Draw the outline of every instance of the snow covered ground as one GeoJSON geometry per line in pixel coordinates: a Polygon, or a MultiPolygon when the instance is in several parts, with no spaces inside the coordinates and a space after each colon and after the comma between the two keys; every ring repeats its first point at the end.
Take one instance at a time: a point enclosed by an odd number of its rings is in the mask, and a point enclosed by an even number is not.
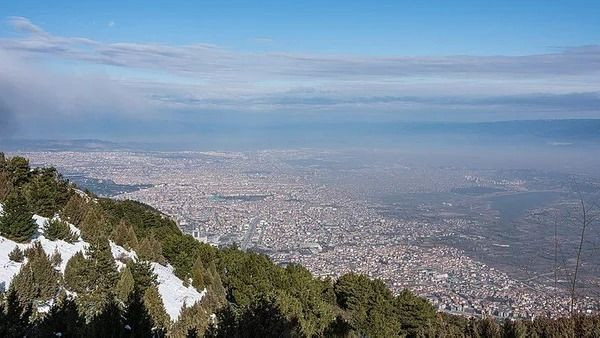
{"type": "MultiPolygon", "coordinates": [[[[89,244],[80,238],[71,244],[61,240],[51,241],[43,236],[43,227],[48,218],[34,215],[33,219],[35,220],[38,226],[38,231],[33,237],[31,243],[21,244],[17,243],[4,237],[0,236],[0,290],[6,290],[15,275],[26,261],[19,263],[11,261],[8,257],[9,253],[17,246],[23,250],[29,246],[34,242],[39,241],[47,255],[52,255],[55,250],[59,252],[63,260],[58,268],[63,274],[68,260],[78,252],[85,252],[89,244]]],[[[163,266],[157,263],[153,262],[151,264],[157,276],[159,292],[161,296],[166,310],[172,320],[176,320],[183,305],[190,306],[201,300],[207,290],[199,292],[192,286],[184,286],[183,281],[174,275],[172,265],[163,266]]],[[[137,261],[137,255],[133,250],[129,251],[111,241],[110,243],[112,255],[115,259],[127,257],[137,261]]],[[[79,229],[70,224],[71,230],[78,234],[80,233],[79,229]]],[[[121,261],[116,260],[119,270],[125,265],[121,261]]],[[[2,213],[2,206],[0,203],[0,213],[2,213]]]]}

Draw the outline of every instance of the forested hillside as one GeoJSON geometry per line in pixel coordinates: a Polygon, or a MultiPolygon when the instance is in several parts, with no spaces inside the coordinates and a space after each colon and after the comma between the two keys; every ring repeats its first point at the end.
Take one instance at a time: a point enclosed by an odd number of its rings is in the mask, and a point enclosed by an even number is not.
{"type": "Polygon", "coordinates": [[[0,317],[0,337],[30,336],[141,337],[160,336],[189,337],[205,336],[214,337],[388,337],[401,336],[424,337],[561,337],[565,336],[600,337],[600,316],[576,316],[554,320],[541,317],[533,321],[499,322],[491,318],[471,319],[439,313],[425,300],[406,290],[395,296],[382,281],[355,274],[347,274],[336,280],[314,278],[307,269],[299,265],[277,266],[265,255],[242,251],[235,247],[217,249],[182,233],[172,219],[149,206],[135,201],[120,201],[97,197],[91,192],[83,192],[66,180],[53,168],[30,168],[27,159],[20,157],[7,158],[0,152],[0,247],[10,247],[0,260],[5,263],[3,275],[10,275],[10,283],[1,284],[0,317]],[[180,309],[173,309],[173,304],[182,299],[180,309]]]}

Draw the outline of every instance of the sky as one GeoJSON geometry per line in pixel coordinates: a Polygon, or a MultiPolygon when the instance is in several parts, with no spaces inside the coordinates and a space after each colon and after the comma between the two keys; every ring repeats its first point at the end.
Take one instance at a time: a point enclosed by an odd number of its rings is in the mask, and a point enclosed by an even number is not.
{"type": "Polygon", "coordinates": [[[468,122],[543,119],[600,118],[600,1],[587,1],[181,1],[53,1],[51,5],[31,0],[0,2],[0,137],[138,139],[189,138],[223,129],[219,137],[227,137],[227,133],[270,125],[368,123],[387,123],[399,121],[437,121],[468,122]]]}

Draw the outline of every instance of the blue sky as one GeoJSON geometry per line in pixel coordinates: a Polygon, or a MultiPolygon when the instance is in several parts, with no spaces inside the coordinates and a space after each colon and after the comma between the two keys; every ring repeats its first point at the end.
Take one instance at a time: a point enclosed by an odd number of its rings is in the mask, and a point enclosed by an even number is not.
{"type": "Polygon", "coordinates": [[[0,5],[0,111],[6,130],[20,129],[25,136],[38,135],[42,129],[52,136],[78,137],[107,135],[107,126],[138,121],[154,126],[167,121],[200,130],[231,121],[247,125],[295,122],[377,122],[410,120],[443,121],[484,121],[557,118],[600,118],[600,2],[596,1],[188,1],[76,1],[55,1],[45,6],[38,1],[6,1],[0,5]],[[79,135],[66,126],[70,123],[76,123],[79,135]]]}
{"type": "MultiPolygon", "coordinates": [[[[600,43],[599,25],[600,5],[597,1],[346,1],[283,1],[152,1],[141,6],[139,1],[53,1],[51,6],[41,6],[39,1],[7,1],[2,4],[4,16],[23,16],[54,34],[69,36],[77,35],[108,42],[153,42],[173,44],[210,43],[231,48],[247,50],[283,50],[291,52],[347,53],[377,55],[449,55],[453,54],[486,55],[515,55],[547,52],[553,48],[600,43]]],[[[10,28],[4,25],[2,35],[10,34],[10,28]]]]}

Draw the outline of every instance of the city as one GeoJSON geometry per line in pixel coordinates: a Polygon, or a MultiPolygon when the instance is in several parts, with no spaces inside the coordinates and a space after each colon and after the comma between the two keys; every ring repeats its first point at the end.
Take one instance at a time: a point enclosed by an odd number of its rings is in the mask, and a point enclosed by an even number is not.
{"type": "MultiPolygon", "coordinates": [[[[398,217],[381,203],[360,196],[375,184],[356,181],[351,186],[329,178],[339,171],[334,164],[340,154],[305,150],[292,151],[261,151],[250,154],[238,152],[180,152],[176,153],[112,152],[25,152],[34,166],[51,165],[76,179],[81,176],[94,179],[86,181],[90,190],[107,182],[116,187],[113,193],[115,198],[135,200],[150,204],[176,220],[184,232],[191,234],[198,240],[217,246],[237,245],[242,249],[265,253],[278,264],[300,263],[317,276],[334,278],[351,271],[382,279],[395,293],[407,288],[427,298],[441,311],[479,317],[489,315],[501,318],[531,318],[542,315],[559,316],[568,314],[570,298],[567,288],[558,286],[540,272],[533,271],[524,277],[500,266],[487,264],[456,246],[448,244],[464,237],[463,232],[478,236],[472,230],[495,218],[483,205],[471,204],[471,214],[460,212],[460,193],[455,193],[457,200],[428,203],[424,199],[415,204],[415,211],[401,207],[407,215],[398,217]],[[324,164],[323,158],[333,158],[332,162],[324,164]],[[122,186],[136,187],[123,192],[122,186]]],[[[432,190],[445,191],[475,186],[492,190],[521,192],[535,184],[519,179],[488,179],[484,174],[463,168],[445,169],[446,175],[436,168],[403,166],[404,180],[397,183],[404,189],[419,192],[432,190]],[[413,177],[428,177],[420,182],[413,177]]],[[[594,312],[598,311],[598,299],[588,292],[578,295],[577,305],[581,311],[594,312]]],[[[382,164],[369,167],[348,170],[371,172],[382,164]]],[[[488,243],[491,249],[502,250],[509,245],[488,243]]],[[[589,284],[598,283],[597,273],[591,271],[589,284]]]]}

